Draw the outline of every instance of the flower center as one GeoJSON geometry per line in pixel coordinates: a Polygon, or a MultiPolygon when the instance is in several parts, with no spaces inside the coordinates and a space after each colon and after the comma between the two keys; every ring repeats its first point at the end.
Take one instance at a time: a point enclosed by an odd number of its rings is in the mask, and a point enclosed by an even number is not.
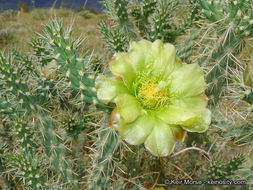
{"type": "Polygon", "coordinates": [[[156,79],[152,79],[152,80],[146,75],[142,75],[144,74],[138,76],[135,85],[135,95],[136,97],[141,103],[144,108],[153,110],[154,109],[158,109],[165,105],[169,103],[170,99],[169,88],[169,84],[164,81],[160,81],[156,79]]]}

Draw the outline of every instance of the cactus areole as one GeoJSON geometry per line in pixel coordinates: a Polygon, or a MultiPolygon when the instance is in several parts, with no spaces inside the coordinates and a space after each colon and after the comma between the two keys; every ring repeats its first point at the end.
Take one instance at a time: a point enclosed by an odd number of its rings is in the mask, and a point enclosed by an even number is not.
{"type": "Polygon", "coordinates": [[[175,140],[183,141],[187,130],[188,132],[206,132],[211,121],[211,113],[207,108],[207,99],[204,93],[206,86],[204,78],[204,74],[198,64],[185,64],[176,56],[175,47],[170,43],[163,44],[162,40],[156,40],[154,43],[144,40],[137,42],[131,42],[129,52],[125,53],[118,52],[110,63],[110,69],[113,75],[111,78],[101,75],[96,78],[96,86],[98,98],[104,103],[114,102],[117,106],[111,114],[110,125],[117,130],[123,139],[131,145],[138,145],[144,143],[146,149],[156,156],[167,156],[173,152],[175,140]]]}

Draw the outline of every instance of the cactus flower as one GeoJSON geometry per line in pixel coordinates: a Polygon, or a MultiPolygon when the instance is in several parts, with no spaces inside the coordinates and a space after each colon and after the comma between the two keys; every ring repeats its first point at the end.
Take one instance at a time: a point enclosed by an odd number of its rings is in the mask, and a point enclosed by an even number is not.
{"type": "Polygon", "coordinates": [[[166,156],[173,152],[175,140],[184,141],[185,131],[202,133],[206,131],[211,121],[211,113],[207,108],[207,99],[204,93],[206,86],[204,79],[204,74],[198,64],[185,64],[176,56],[175,47],[170,43],[163,44],[162,40],[156,40],[154,43],[144,40],[137,42],[131,42],[129,52],[126,53],[118,52],[110,63],[110,70],[114,76],[110,77],[99,75],[96,80],[96,86],[98,98],[105,103],[114,102],[117,106],[111,114],[110,125],[117,130],[123,139],[131,145],[138,145],[144,143],[146,149],[156,156],[166,156]]]}

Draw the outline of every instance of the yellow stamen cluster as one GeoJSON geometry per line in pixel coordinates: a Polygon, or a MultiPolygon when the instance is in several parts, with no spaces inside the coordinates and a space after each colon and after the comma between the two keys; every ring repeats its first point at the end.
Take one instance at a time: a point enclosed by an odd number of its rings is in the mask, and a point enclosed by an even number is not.
{"type": "Polygon", "coordinates": [[[152,80],[148,77],[145,75],[141,75],[138,79],[135,84],[135,94],[137,98],[145,108],[150,109],[157,109],[161,107],[169,102],[170,98],[168,91],[168,85],[163,81],[158,82],[158,81],[154,79],[152,80]]]}

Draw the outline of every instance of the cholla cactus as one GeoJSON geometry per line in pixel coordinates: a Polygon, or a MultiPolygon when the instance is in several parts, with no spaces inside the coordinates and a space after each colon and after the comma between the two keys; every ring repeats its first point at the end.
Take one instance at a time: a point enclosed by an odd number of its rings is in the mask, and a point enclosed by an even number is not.
{"type": "Polygon", "coordinates": [[[210,99],[210,103],[217,104],[224,95],[228,84],[232,81],[230,77],[230,72],[231,68],[236,68],[236,65],[240,65],[240,60],[239,56],[247,45],[247,38],[252,37],[252,28],[253,24],[252,15],[252,5],[251,1],[245,0],[232,1],[222,0],[212,0],[208,1],[204,0],[190,0],[191,6],[196,13],[195,16],[202,16],[198,18],[194,17],[193,19],[198,20],[197,24],[200,24],[200,30],[207,27],[200,36],[205,36],[201,39],[202,43],[200,50],[197,54],[199,59],[199,63],[204,67],[204,65],[211,66],[207,74],[206,81],[208,84],[208,89],[206,93],[210,99]],[[216,40],[210,40],[211,38],[216,40]]]}
{"type": "Polygon", "coordinates": [[[103,21],[99,21],[99,29],[103,36],[109,50],[110,50],[114,53],[120,51],[126,51],[128,47],[130,41],[135,41],[138,39],[145,39],[153,42],[158,39],[159,39],[165,42],[174,42],[178,36],[180,36],[185,33],[186,29],[190,27],[192,23],[191,19],[187,14],[187,18],[183,18],[182,23],[178,24],[174,18],[173,13],[180,1],[166,0],[152,0],[138,1],[116,0],[105,0],[102,2],[105,8],[104,13],[109,16],[107,22],[103,21]]]}
{"type": "Polygon", "coordinates": [[[173,151],[174,145],[174,137],[178,140],[183,141],[185,134],[185,130],[191,132],[205,132],[210,124],[211,116],[211,112],[206,108],[207,104],[207,100],[204,92],[206,88],[206,84],[204,80],[204,73],[197,64],[188,64],[182,63],[176,55],[174,46],[171,43],[163,44],[161,40],[157,40],[152,43],[142,39],[140,42],[130,42],[130,51],[127,53],[118,53],[115,58],[111,62],[110,69],[114,76],[111,78],[101,75],[96,79],[96,86],[98,97],[101,101],[107,103],[112,101],[116,104],[116,108],[111,115],[110,125],[119,131],[124,140],[133,145],[136,145],[144,143],[146,148],[155,156],[167,156],[173,151]]]}
{"type": "Polygon", "coordinates": [[[245,160],[245,156],[242,154],[237,154],[227,162],[218,157],[213,160],[209,167],[208,174],[208,178],[211,179],[222,180],[227,179],[233,175],[235,174],[235,173],[240,167],[245,160]]]}
{"type": "Polygon", "coordinates": [[[233,1],[215,0],[205,1],[207,0],[199,0],[199,7],[207,19],[208,19],[214,22],[218,22],[222,21],[223,23],[228,24],[231,26],[229,27],[234,29],[238,36],[243,37],[248,36],[252,36],[253,34],[252,29],[253,25],[252,10],[252,4],[253,3],[248,0],[237,0],[233,1]]]}

